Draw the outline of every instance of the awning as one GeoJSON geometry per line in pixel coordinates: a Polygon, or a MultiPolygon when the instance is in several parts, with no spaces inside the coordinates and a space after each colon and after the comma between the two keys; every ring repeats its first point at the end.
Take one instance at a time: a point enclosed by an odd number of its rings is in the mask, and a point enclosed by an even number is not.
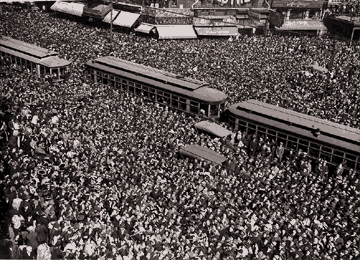
{"type": "Polygon", "coordinates": [[[99,19],[104,19],[105,16],[112,10],[112,6],[111,5],[107,5],[96,3],[89,3],[84,7],[83,11],[83,15],[85,16],[94,18],[99,19]]]}
{"type": "Polygon", "coordinates": [[[139,27],[135,28],[135,31],[138,32],[149,34],[151,30],[155,28],[155,25],[145,23],[141,23],[139,27]]]}
{"type": "Polygon", "coordinates": [[[215,123],[206,121],[202,121],[197,123],[194,125],[195,128],[200,130],[205,131],[213,135],[217,136],[221,138],[222,137],[228,136],[232,134],[232,132],[221,126],[215,123]]]}
{"type": "Polygon", "coordinates": [[[84,7],[86,5],[83,3],[65,2],[55,2],[51,7],[50,9],[54,11],[55,11],[72,15],[80,17],[82,16],[84,7]]]}
{"type": "Polygon", "coordinates": [[[304,30],[308,31],[313,30],[326,30],[326,28],[322,22],[321,21],[309,20],[298,20],[290,21],[292,20],[288,20],[286,21],[285,21],[282,27],[278,28],[275,29],[280,30],[304,30]]]}
{"type": "Polygon", "coordinates": [[[131,28],[140,16],[140,14],[138,13],[134,13],[123,11],[121,11],[112,24],[124,27],[131,28]]]}
{"type": "Polygon", "coordinates": [[[197,36],[194,30],[193,25],[156,25],[156,27],[159,37],[159,39],[186,39],[197,38],[197,36]]]}
{"type": "Polygon", "coordinates": [[[238,28],[236,27],[195,27],[195,29],[198,35],[205,36],[234,36],[238,35],[238,28]]]}
{"type": "Polygon", "coordinates": [[[189,145],[191,146],[182,147],[178,150],[180,155],[198,159],[203,160],[205,160],[213,162],[217,164],[221,164],[227,160],[228,159],[224,156],[210,149],[201,146],[195,145],[189,145]]]}
{"type": "MultiPolygon", "coordinates": [[[[102,21],[106,23],[109,23],[110,25],[111,21],[111,10],[105,17],[102,21]]],[[[113,22],[115,18],[116,18],[120,11],[114,10],[112,12],[112,16],[113,22]]]]}

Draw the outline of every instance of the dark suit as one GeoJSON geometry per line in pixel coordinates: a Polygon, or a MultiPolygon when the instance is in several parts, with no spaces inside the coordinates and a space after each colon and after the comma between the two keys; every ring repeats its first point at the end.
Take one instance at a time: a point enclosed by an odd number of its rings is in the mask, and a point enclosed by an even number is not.
{"type": "Polygon", "coordinates": [[[36,255],[34,251],[31,251],[30,254],[28,254],[26,248],[25,248],[21,250],[20,251],[20,259],[36,259],[36,255]]]}

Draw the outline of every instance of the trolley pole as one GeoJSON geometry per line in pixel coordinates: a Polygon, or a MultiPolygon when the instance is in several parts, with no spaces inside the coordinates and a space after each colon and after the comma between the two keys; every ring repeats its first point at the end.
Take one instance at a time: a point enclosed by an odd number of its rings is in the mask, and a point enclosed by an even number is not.
{"type": "Polygon", "coordinates": [[[113,0],[111,0],[111,9],[110,13],[111,11],[110,17],[111,21],[110,26],[110,39],[111,51],[112,49],[112,38],[114,37],[112,37],[113,21],[113,0]]]}

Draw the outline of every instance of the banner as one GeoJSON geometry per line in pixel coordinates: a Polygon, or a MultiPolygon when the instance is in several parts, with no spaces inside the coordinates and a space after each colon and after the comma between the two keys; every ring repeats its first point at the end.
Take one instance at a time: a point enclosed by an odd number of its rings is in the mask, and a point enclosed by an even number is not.
{"type": "Polygon", "coordinates": [[[315,8],[319,9],[322,8],[324,1],[320,0],[296,0],[292,1],[284,0],[273,0],[272,4],[271,5],[272,8],[315,8]]]}

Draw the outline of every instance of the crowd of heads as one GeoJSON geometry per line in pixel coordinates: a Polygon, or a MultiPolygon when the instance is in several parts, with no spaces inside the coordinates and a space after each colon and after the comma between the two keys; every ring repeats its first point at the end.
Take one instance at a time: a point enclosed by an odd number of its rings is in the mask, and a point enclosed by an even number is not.
{"type": "MultiPolygon", "coordinates": [[[[252,98],[353,127],[359,127],[359,72],[355,69],[359,64],[359,45],[348,47],[345,43],[326,38],[275,36],[240,37],[236,40],[208,39],[160,41],[127,33],[115,32],[116,43],[112,47],[106,39],[107,29],[42,12],[35,12],[28,16],[26,12],[4,4],[0,32],[14,38],[60,52],[61,57],[72,61],[71,74],[67,81],[51,84],[30,74],[17,72],[4,68],[0,79],[2,100],[1,151],[1,182],[4,198],[1,205],[5,212],[7,228],[2,234],[8,233],[10,252],[13,256],[75,259],[341,259],[356,259],[359,255],[359,199],[360,184],[357,172],[329,171],[325,161],[313,161],[302,152],[284,153],[283,147],[264,137],[251,137],[240,131],[227,138],[213,138],[206,134],[197,132],[193,126],[200,118],[181,113],[105,85],[84,81],[83,76],[85,62],[94,58],[110,55],[208,82],[211,86],[227,93],[232,103],[252,98]],[[225,165],[178,157],[177,148],[188,144],[195,144],[210,148],[226,156],[228,160],[225,165]],[[338,54],[329,78],[308,67],[315,62],[325,67],[335,49],[338,54]]],[[[232,131],[232,126],[222,124],[232,131]]]]}

